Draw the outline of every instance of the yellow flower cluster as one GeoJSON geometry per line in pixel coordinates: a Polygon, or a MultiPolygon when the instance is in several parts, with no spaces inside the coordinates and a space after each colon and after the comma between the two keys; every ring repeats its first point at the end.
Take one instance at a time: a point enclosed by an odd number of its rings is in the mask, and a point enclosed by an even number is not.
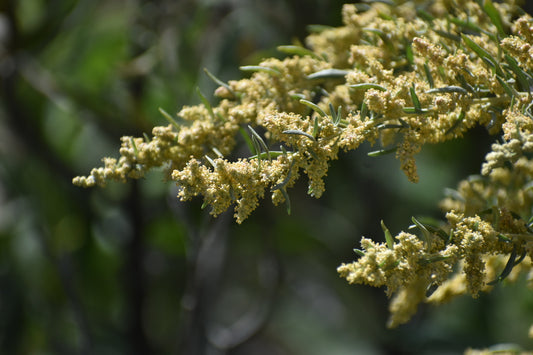
{"type": "Polygon", "coordinates": [[[473,126],[485,126],[489,132],[502,135],[502,141],[494,144],[482,168],[482,175],[466,179],[441,203],[448,221],[442,226],[430,226],[415,220],[418,235],[402,232],[384,244],[363,237],[359,260],[339,267],[338,272],[351,283],[363,283],[378,287],[384,286],[392,298],[390,327],[406,322],[414,313],[419,302],[443,302],[459,294],[469,293],[475,296],[505,278],[512,279],[517,272],[532,272],[533,232],[530,227],[533,207],[533,162],[527,154],[533,152],[533,48],[533,20],[527,15],[522,15],[513,0],[500,4],[487,0],[436,0],[431,2],[399,1],[396,7],[379,2],[343,6],[343,25],[311,34],[305,42],[310,49],[294,46],[282,47],[293,56],[282,59],[266,59],[257,66],[242,68],[253,71],[250,77],[221,85],[214,93],[221,101],[213,107],[207,104],[183,108],[170,126],[153,128],[152,138],[123,137],[119,159],[105,158],[103,167],[92,170],[88,177],[75,177],[74,184],[82,186],[105,185],[106,181],[141,177],[151,168],[165,166],[169,176],[180,188],[178,197],[184,201],[201,195],[215,216],[234,205],[236,222],[244,222],[268,192],[276,205],[288,200],[288,190],[302,174],[308,175],[310,196],[320,197],[325,189],[324,179],[330,164],[341,153],[357,149],[363,141],[382,145],[376,155],[394,152],[407,179],[418,182],[415,155],[427,144],[435,144],[460,137],[473,126]],[[236,156],[235,147],[247,141],[251,150],[248,157],[236,156]]]}

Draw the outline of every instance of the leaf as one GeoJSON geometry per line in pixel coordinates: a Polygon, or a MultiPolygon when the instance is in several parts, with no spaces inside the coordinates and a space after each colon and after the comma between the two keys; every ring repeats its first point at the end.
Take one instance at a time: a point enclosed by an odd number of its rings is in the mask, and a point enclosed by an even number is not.
{"type": "Polygon", "coordinates": [[[284,53],[288,54],[302,56],[300,57],[309,56],[318,60],[324,61],[324,58],[323,58],[309,49],[300,46],[292,45],[283,45],[277,47],[277,50],[284,53]]]}
{"type": "Polygon", "coordinates": [[[224,158],[223,154],[215,147],[212,147],[212,151],[220,158],[222,158],[220,159],[224,158]]]}
{"type": "Polygon", "coordinates": [[[263,159],[268,157],[268,153],[272,158],[280,157],[279,156],[288,154],[286,153],[288,152],[278,151],[274,151],[270,150],[267,154],[267,152],[262,152],[258,155],[254,155],[249,157],[248,159],[263,159]]]}
{"type": "Polygon", "coordinates": [[[410,94],[413,104],[414,107],[417,112],[421,112],[422,109],[421,106],[420,102],[415,90],[415,87],[414,82],[410,88],[409,87],[410,93],[410,94]]]}
{"type": "Polygon", "coordinates": [[[487,51],[472,40],[467,36],[461,33],[461,36],[466,45],[480,57],[480,58],[485,60],[488,64],[492,66],[497,75],[504,77],[504,74],[501,68],[498,64],[498,61],[487,51]]]}
{"type": "Polygon", "coordinates": [[[316,112],[321,116],[327,118],[328,116],[319,106],[310,101],[304,99],[300,99],[299,102],[309,107],[314,111],[316,112]]]}
{"type": "MultiPolygon", "coordinates": [[[[271,160],[270,152],[266,144],[259,134],[249,125],[248,124],[248,128],[252,134],[252,138],[255,138],[260,145],[267,154],[268,159],[271,160]]],[[[259,150],[257,154],[261,153],[259,152],[259,150]]]]}
{"type": "Polygon", "coordinates": [[[424,256],[419,259],[418,262],[421,265],[426,265],[437,262],[449,259],[450,257],[451,256],[437,255],[431,255],[429,256],[424,256]]]}
{"type": "Polygon", "coordinates": [[[271,188],[271,192],[275,191],[276,190],[284,188],[288,183],[290,180],[292,172],[293,164],[294,166],[295,161],[293,160],[290,165],[289,168],[287,175],[282,182],[278,184],[271,188]]]}
{"type": "Polygon", "coordinates": [[[502,78],[499,76],[496,77],[496,78],[505,91],[508,96],[512,98],[514,97],[518,97],[519,95],[517,91],[511,86],[502,78]]]}
{"type": "Polygon", "coordinates": [[[276,76],[280,76],[281,72],[278,70],[273,68],[262,66],[240,66],[239,69],[246,72],[263,72],[276,76]]]}
{"type": "Polygon", "coordinates": [[[468,94],[468,91],[463,88],[459,86],[445,86],[447,87],[436,88],[426,91],[426,93],[455,93],[468,94]]]}
{"type": "Polygon", "coordinates": [[[398,147],[394,147],[394,148],[378,150],[376,151],[369,152],[367,155],[371,157],[376,157],[385,155],[393,153],[397,151],[398,147]]]}
{"type": "Polygon", "coordinates": [[[222,81],[215,76],[206,68],[204,68],[204,71],[208,76],[210,78],[217,84],[227,89],[233,96],[235,99],[237,96],[237,95],[230,86],[226,83],[222,81]]]}
{"type": "Polygon", "coordinates": [[[318,79],[336,79],[343,78],[350,72],[347,70],[336,69],[332,68],[333,69],[325,69],[311,74],[307,76],[307,79],[313,80],[318,79]]]}
{"type": "Polygon", "coordinates": [[[422,238],[421,238],[426,244],[426,250],[430,250],[431,248],[431,234],[425,226],[413,216],[412,219],[413,223],[415,223],[416,227],[418,227],[422,232],[422,238]]]}
{"type": "Polygon", "coordinates": [[[202,102],[208,111],[211,118],[212,119],[214,120],[215,119],[215,115],[213,109],[211,105],[205,96],[204,96],[199,87],[197,87],[197,93],[199,96],[202,102]]]}
{"type": "Polygon", "coordinates": [[[381,221],[381,226],[385,236],[387,246],[390,250],[394,249],[394,240],[389,230],[384,223],[382,219],[381,221]]]}
{"type": "Polygon", "coordinates": [[[404,113],[411,114],[424,114],[430,112],[430,110],[428,109],[418,109],[414,107],[404,107],[403,109],[404,113]]]}
{"type": "Polygon", "coordinates": [[[308,25],[306,28],[309,33],[320,33],[326,30],[329,30],[334,28],[335,27],[325,25],[311,24],[313,25],[308,25]]]}
{"type": "Polygon", "coordinates": [[[433,31],[442,37],[449,39],[456,42],[460,42],[461,41],[461,37],[457,35],[441,30],[436,29],[433,31]]]}
{"type": "Polygon", "coordinates": [[[133,137],[130,137],[130,142],[133,148],[135,157],[137,157],[139,152],[134,139],[133,137]]]}
{"type": "Polygon", "coordinates": [[[175,127],[177,131],[180,131],[180,127],[177,121],[169,114],[163,109],[161,107],[158,109],[159,111],[167,121],[175,127]]]}
{"type": "Polygon", "coordinates": [[[498,31],[498,34],[500,38],[504,38],[506,36],[506,32],[503,26],[503,23],[499,12],[495,7],[492,1],[490,0],[484,0],[483,8],[489,17],[492,23],[494,24],[498,31]]]}
{"type": "Polygon", "coordinates": [[[493,281],[486,283],[489,285],[494,285],[500,282],[506,278],[511,272],[515,265],[522,261],[525,256],[526,252],[525,249],[518,262],[516,261],[517,253],[516,248],[516,244],[513,248],[513,250],[510,255],[508,261],[506,265],[499,276],[495,279],[493,281]]]}
{"type": "Polygon", "coordinates": [[[319,132],[320,130],[319,126],[318,117],[316,116],[315,115],[313,127],[313,131],[312,135],[314,138],[318,137],[319,132]]]}
{"type": "Polygon", "coordinates": [[[311,135],[305,132],[298,130],[287,130],[282,132],[284,134],[301,135],[306,137],[312,140],[312,141],[316,141],[316,139],[311,135]]]}
{"type": "Polygon", "coordinates": [[[410,42],[407,42],[405,48],[406,53],[406,57],[410,65],[413,65],[414,63],[414,56],[412,46],[410,42]]]}
{"type": "Polygon", "coordinates": [[[209,156],[205,155],[206,160],[212,165],[212,167],[216,169],[216,164],[209,156]]]}
{"type": "Polygon", "coordinates": [[[353,249],[356,254],[361,257],[363,257],[365,255],[364,251],[355,248],[353,249]]]}
{"type": "Polygon", "coordinates": [[[366,118],[368,114],[368,108],[364,100],[361,105],[360,114],[361,121],[364,121],[366,118]]]}
{"type": "Polygon", "coordinates": [[[418,17],[419,17],[424,20],[428,22],[432,22],[435,18],[435,17],[426,11],[420,8],[418,10],[417,8],[417,13],[418,17]]]}
{"type": "Polygon", "coordinates": [[[533,82],[533,78],[528,74],[520,67],[515,59],[507,54],[505,54],[504,57],[510,68],[516,76],[520,85],[520,90],[530,92],[531,85],[533,82]]]}
{"type": "Polygon", "coordinates": [[[348,86],[352,89],[359,90],[363,90],[374,89],[382,91],[386,91],[388,90],[384,87],[377,84],[369,83],[363,83],[359,84],[355,84],[351,85],[348,86]]]}
{"type": "Polygon", "coordinates": [[[338,110],[336,111],[331,103],[329,103],[329,107],[332,119],[333,125],[337,127],[341,120],[342,110],[342,106],[340,105],[338,106],[338,110]]]}
{"type": "MultiPolygon", "coordinates": [[[[253,143],[250,137],[246,131],[241,127],[239,125],[239,131],[241,135],[247,144],[250,151],[253,152],[255,151],[255,148],[253,143]]],[[[256,154],[259,154],[259,152],[256,152],[256,154]]]]}
{"type": "Polygon", "coordinates": [[[424,69],[427,80],[430,86],[430,88],[433,88],[434,86],[434,82],[429,66],[427,62],[425,62],[424,65],[424,69]]]}

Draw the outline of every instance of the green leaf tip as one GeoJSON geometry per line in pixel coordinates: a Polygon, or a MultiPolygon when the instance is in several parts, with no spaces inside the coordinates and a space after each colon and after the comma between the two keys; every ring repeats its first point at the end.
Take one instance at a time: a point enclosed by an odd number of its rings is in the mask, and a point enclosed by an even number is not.
{"type": "Polygon", "coordinates": [[[343,78],[350,72],[346,70],[345,70],[330,68],[332,69],[325,69],[311,74],[307,76],[307,79],[313,80],[318,79],[336,79],[343,78]]]}
{"type": "Polygon", "coordinates": [[[158,109],[162,116],[179,131],[180,129],[180,127],[177,121],[169,114],[163,109],[160,107],[158,109]]]}
{"type": "Polygon", "coordinates": [[[259,66],[252,65],[248,66],[240,66],[239,69],[246,72],[262,72],[270,74],[276,76],[280,76],[281,72],[277,69],[263,66],[259,66]]]}
{"type": "Polygon", "coordinates": [[[297,55],[302,57],[305,56],[309,56],[315,59],[323,61],[325,59],[320,56],[312,51],[306,48],[300,46],[294,45],[282,45],[277,47],[277,50],[284,53],[292,55],[297,55]]]}
{"type": "Polygon", "coordinates": [[[362,90],[375,89],[381,91],[386,91],[388,90],[384,87],[380,85],[371,83],[359,83],[361,84],[357,84],[349,85],[349,88],[356,90],[362,90]]]}
{"type": "Polygon", "coordinates": [[[324,118],[328,117],[328,116],[319,106],[308,100],[302,99],[300,99],[299,102],[307,106],[324,118]]]}
{"type": "Polygon", "coordinates": [[[312,135],[302,131],[298,130],[286,130],[281,133],[285,134],[300,135],[301,135],[306,137],[313,141],[316,141],[315,137],[312,136],[312,135]]]}
{"type": "Polygon", "coordinates": [[[384,223],[382,219],[381,221],[381,225],[386,241],[387,247],[392,250],[393,248],[394,250],[394,240],[389,230],[384,223]]]}

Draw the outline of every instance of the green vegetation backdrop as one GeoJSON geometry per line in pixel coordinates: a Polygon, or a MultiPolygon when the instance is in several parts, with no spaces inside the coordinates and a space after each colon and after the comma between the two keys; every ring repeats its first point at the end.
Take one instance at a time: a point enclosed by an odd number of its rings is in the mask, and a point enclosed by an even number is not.
{"type": "Polygon", "coordinates": [[[466,297],[435,309],[424,305],[412,321],[394,330],[386,330],[387,300],[382,290],[350,286],[334,271],[341,262],[350,262],[361,235],[382,239],[379,221],[383,219],[394,234],[405,228],[412,215],[442,218],[436,207],[445,187],[455,186],[462,177],[478,172],[493,139],[481,128],[473,131],[463,140],[425,149],[418,158],[420,183],[409,184],[393,157],[368,158],[369,147],[344,156],[329,170],[325,194],[319,201],[308,197],[303,183],[291,191],[292,216],[266,202],[241,225],[235,224],[229,211],[215,220],[199,208],[202,201],[178,202],[175,185],[161,181],[161,174],[151,173],[143,180],[86,190],[72,186],[71,179],[98,165],[101,157],[117,151],[120,136],[127,134],[138,136],[165,122],[157,108],[174,113],[183,105],[200,103],[195,87],[209,94],[216,88],[202,68],[225,80],[242,78],[239,65],[257,64],[262,57],[281,56],[275,46],[303,40],[310,24],[340,25],[342,1],[311,0],[197,0],[170,1],[4,0],[0,5],[0,354],[429,354],[462,352],[467,346],[484,347],[508,341],[533,349],[526,332],[533,318],[533,298],[523,284],[504,285],[476,300],[466,297]]]}

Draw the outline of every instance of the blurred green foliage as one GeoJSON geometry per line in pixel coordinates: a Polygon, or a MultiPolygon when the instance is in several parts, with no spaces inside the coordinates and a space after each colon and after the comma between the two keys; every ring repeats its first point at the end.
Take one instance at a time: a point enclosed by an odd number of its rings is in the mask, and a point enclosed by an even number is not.
{"type": "Polygon", "coordinates": [[[213,221],[197,202],[185,204],[175,199],[176,189],[154,172],[142,181],[85,191],[71,186],[71,177],[88,172],[103,157],[117,150],[120,135],[140,135],[165,122],[157,108],[175,113],[182,105],[199,103],[195,87],[208,94],[216,87],[203,72],[204,66],[223,80],[242,77],[238,65],[256,64],[261,57],[282,55],[274,51],[275,46],[303,40],[309,24],[339,25],[342,1],[298,0],[197,0],[172,1],[6,0],[0,4],[0,354],[346,354],[361,353],[372,354],[455,353],[469,346],[483,346],[509,341],[532,347],[524,337],[533,313],[533,298],[519,286],[506,286],[475,301],[466,298],[438,309],[425,308],[413,322],[394,331],[385,330],[386,300],[382,291],[347,285],[334,271],[341,262],[353,260],[352,249],[362,234],[381,239],[380,218],[395,232],[407,228],[411,215],[441,216],[435,207],[445,186],[452,186],[466,174],[476,173],[492,139],[482,130],[476,130],[464,141],[450,143],[422,153],[419,160],[420,184],[408,184],[392,157],[368,158],[365,151],[343,157],[330,171],[326,195],[320,200],[310,200],[303,185],[294,188],[292,215],[287,217],[284,208],[263,205],[243,226],[234,225],[227,214],[213,221]]]}

